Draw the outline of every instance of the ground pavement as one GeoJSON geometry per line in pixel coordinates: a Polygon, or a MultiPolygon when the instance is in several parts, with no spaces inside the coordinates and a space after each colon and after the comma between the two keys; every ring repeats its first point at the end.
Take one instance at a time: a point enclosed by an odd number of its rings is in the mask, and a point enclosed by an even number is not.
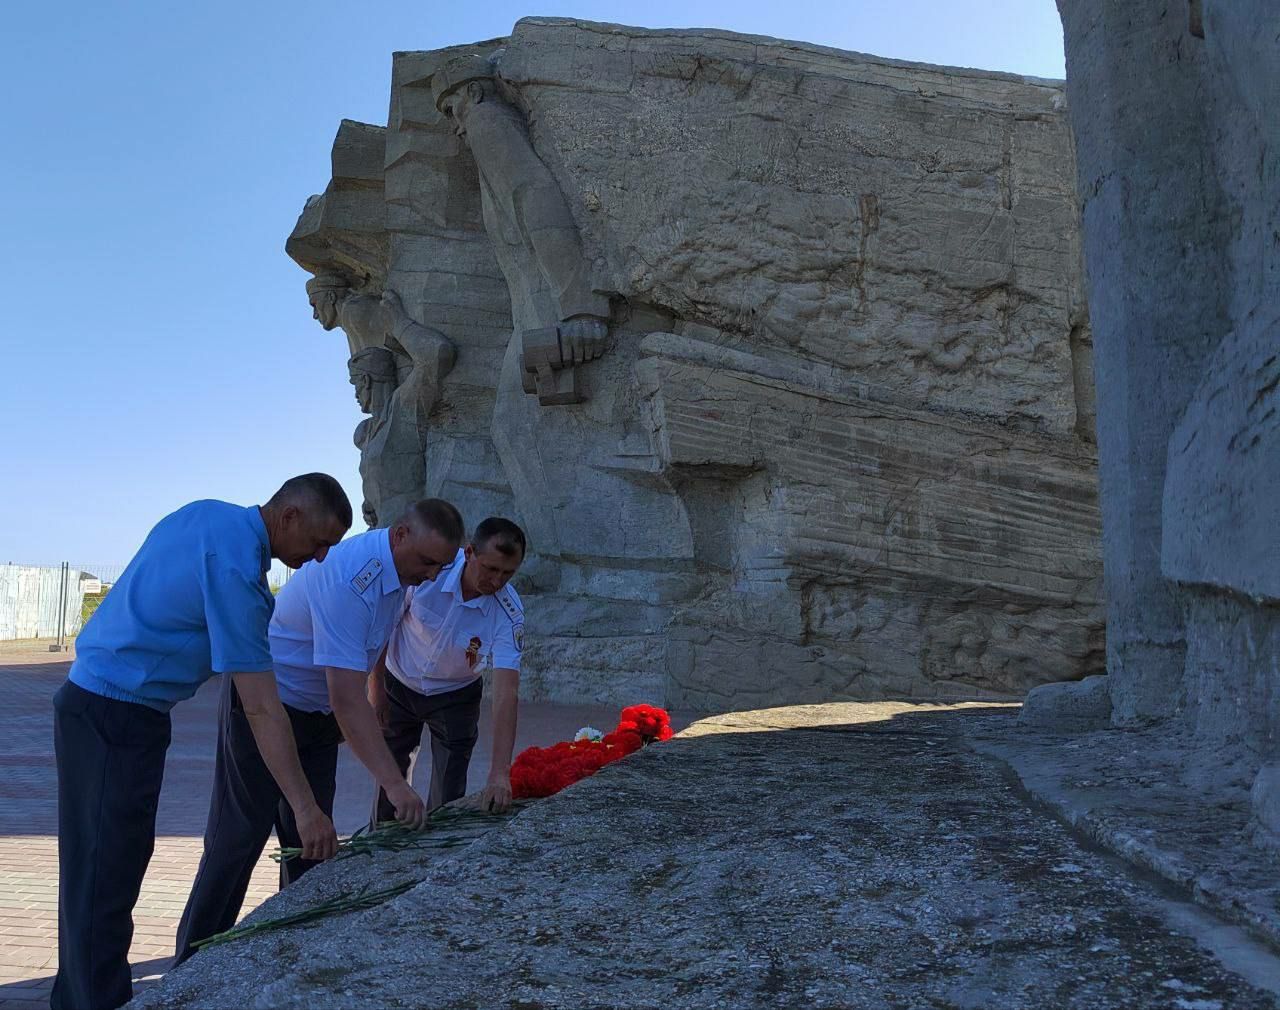
{"type": "MultiPolygon", "coordinates": [[[[57,911],[56,778],[52,744],[52,695],[64,680],[72,657],[70,653],[52,654],[46,642],[0,643],[0,712],[4,712],[4,733],[0,735],[0,1010],[46,1007],[57,963],[56,936],[57,911]]],[[[175,708],[173,735],[159,808],[157,844],[136,911],[131,960],[140,989],[168,968],[177,926],[199,859],[213,766],[217,697],[217,682],[209,682],[194,699],[175,708]]],[[[536,704],[521,707],[518,747],[562,739],[584,724],[603,725],[617,719],[616,709],[536,704]]],[[[354,830],[367,819],[371,800],[371,779],[344,747],[340,761],[335,821],[341,834],[354,830]]],[[[244,910],[250,911],[276,890],[277,867],[267,856],[276,845],[273,839],[255,871],[244,910]]],[[[482,783],[488,769],[487,709],[471,772],[472,786],[482,783]]]]}
{"type": "Polygon", "coordinates": [[[417,1007],[564,1010],[754,1010],[1261,1010],[1278,1006],[1280,963],[1270,949],[1117,860],[1083,844],[1054,818],[1030,803],[1006,765],[974,750],[972,738],[1013,717],[1009,708],[886,704],[812,706],[716,717],[615,764],[552,798],[535,803],[465,847],[387,852],[331,862],[262,906],[250,921],[289,914],[364,888],[409,883],[413,888],[375,908],[242,939],[203,951],[138,998],[136,1009],[417,1007]]]}

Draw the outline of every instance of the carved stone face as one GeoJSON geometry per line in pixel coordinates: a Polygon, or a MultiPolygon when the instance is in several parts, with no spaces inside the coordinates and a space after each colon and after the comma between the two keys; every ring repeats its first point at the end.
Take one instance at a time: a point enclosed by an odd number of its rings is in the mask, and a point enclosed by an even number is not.
{"type": "Polygon", "coordinates": [[[454,133],[460,138],[465,137],[466,130],[459,113],[459,107],[465,103],[461,92],[455,92],[444,99],[441,105],[441,110],[451,123],[454,133]]]}
{"type": "Polygon", "coordinates": [[[309,301],[313,308],[313,318],[320,322],[325,331],[332,330],[338,324],[338,301],[336,293],[331,290],[319,290],[309,295],[309,301]]]}
{"type": "Polygon", "coordinates": [[[355,373],[350,375],[350,381],[355,388],[355,397],[362,411],[367,414],[372,414],[372,405],[374,381],[371,376],[366,373],[355,373]]]}
{"type": "Polygon", "coordinates": [[[452,123],[455,134],[461,138],[465,138],[467,118],[472,108],[485,98],[485,88],[479,81],[471,81],[446,96],[441,105],[441,110],[452,123]]]}

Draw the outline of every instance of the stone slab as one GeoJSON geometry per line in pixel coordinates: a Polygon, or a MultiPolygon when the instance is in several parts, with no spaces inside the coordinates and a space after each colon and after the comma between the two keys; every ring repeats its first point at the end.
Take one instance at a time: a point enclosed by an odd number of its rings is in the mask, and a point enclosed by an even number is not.
{"type": "Polygon", "coordinates": [[[327,864],[262,908],[259,917],[286,913],[351,887],[420,881],[411,891],[378,908],[201,952],[134,1003],[137,1008],[402,1006],[560,1008],[883,1007],[1078,1008],[1168,1007],[1245,1010],[1276,1006],[1276,958],[1184,903],[1161,896],[1110,858],[1083,847],[1059,823],[1028,807],[1000,764],[973,753],[961,731],[1011,721],[1008,708],[823,707],[728,716],[692,728],[532,807],[463,849],[388,854],[327,864]]]}
{"type": "Polygon", "coordinates": [[[1080,834],[1135,865],[1156,874],[1205,907],[1251,932],[1280,951],[1280,858],[1274,845],[1258,845],[1251,801],[1254,767],[1236,751],[1205,747],[1193,734],[1112,729],[1069,735],[1053,734],[1042,727],[1008,726],[975,734],[975,747],[1008,763],[1031,797],[1080,834]]]}

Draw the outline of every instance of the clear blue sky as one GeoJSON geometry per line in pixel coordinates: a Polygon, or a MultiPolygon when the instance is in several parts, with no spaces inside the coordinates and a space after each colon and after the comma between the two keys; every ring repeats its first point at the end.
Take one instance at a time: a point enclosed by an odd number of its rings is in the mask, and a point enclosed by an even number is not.
{"type": "Polygon", "coordinates": [[[357,508],[361,499],[352,431],[360,417],[347,381],[345,340],[313,323],[303,287],[306,275],[284,255],[283,245],[306,198],[328,183],[330,147],[340,118],[386,123],[391,52],[444,46],[506,35],[521,15],[550,14],[652,27],[713,27],[813,42],[890,57],[1062,78],[1062,32],[1053,0],[759,2],[755,0],[580,2],[547,7],[503,2],[451,4],[269,0],[207,4],[77,2],[9,5],[1,32],[0,90],[6,106],[0,166],[0,275],[9,299],[0,321],[6,380],[0,407],[3,485],[0,501],[0,562],[126,562],[156,519],[188,501],[209,496],[249,504],[262,501],[288,474],[323,469],[341,479],[357,508]]]}

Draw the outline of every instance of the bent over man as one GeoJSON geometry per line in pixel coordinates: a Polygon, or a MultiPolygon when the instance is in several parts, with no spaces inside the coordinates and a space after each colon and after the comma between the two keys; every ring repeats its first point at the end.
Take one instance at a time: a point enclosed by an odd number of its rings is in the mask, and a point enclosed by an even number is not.
{"type": "Polygon", "coordinates": [[[248,731],[258,742],[266,768],[290,806],[302,847],[311,859],[326,859],[336,851],[337,839],[328,814],[321,810],[305,779],[273,675],[266,631],[274,603],[265,578],[272,556],[295,568],[308,561],[320,562],[351,526],[351,507],[338,482],[325,474],[310,474],[289,479],[264,506],[246,508],[210,499],[193,503],[160,520],[80,635],[69,678],[54,697],[59,829],[59,966],[51,998],[53,1010],[110,1010],[133,998],[127,955],[133,934],[132,912],[154,847],[156,811],[170,736],[170,709],[214,674],[226,674],[243,700],[248,731]]]}
{"type": "MultiPolygon", "coordinates": [[[[488,518],[480,524],[446,576],[407,594],[403,616],[392,633],[384,658],[369,681],[370,698],[400,772],[406,773],[426,726],[431,740],[430,810],[465,795],[468,767],[477,736],[484,672],[491,669],[494,692],[493,749],[488,781],[477,803],[483,809],[502,811],[511,803],[510,769],[517,722],[517,702],[524,622],[521,600],[508,583],[525,558],[526,538],[518,525],[502,518],[488,518]]],[[[379,790],[375,802],[374,821],[392,818],[395,798],[379,790]]]]}
{"type": "MultiPolygon", "coordinates": [[[[432,579],[452,562],[463,534],[462,517],[449,502],[429,498],[413,505],[391,529],[376,529],[347,539],[332,550],[324,566],[308,565],[281,590],[269,630],[271,655],[282,698],[296,737],[304,772],[320,806],[331,815],[335,791],[338,747],[344,739],[390,798],[394,818],[419,825],[426,814],[423,802],[398,770],[366,697],[366,680],[400,612],[406,587],[432,579]]],[[[177,933],[176,953],[179,963],[194,953],[193,943],[230,928],[239,914],[252,872],[275,824],[281,846],[297,846],[291,815],[266,767],[254,736],[246,728],[242,701],[232,685],[222,701],[214,784],[200,867],[177,933]]],[[[316,863],[307,853],[281,863],[281,887],[293,882],[316,863]]]]}

